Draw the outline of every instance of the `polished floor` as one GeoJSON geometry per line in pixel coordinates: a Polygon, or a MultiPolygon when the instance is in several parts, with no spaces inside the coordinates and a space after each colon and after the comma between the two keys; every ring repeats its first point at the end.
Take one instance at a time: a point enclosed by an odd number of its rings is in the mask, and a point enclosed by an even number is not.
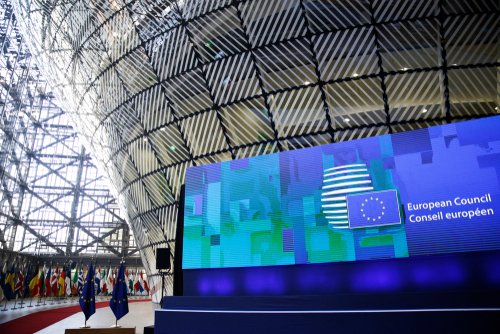
{"type": "MultiPolygon", "coordinates": [[[[125,327],[135,327],[138,334],[142,334],[145,326],[153,325],[154,321],[154,311],[159,305],[149,302],[129,303],[129,313],[118,321],[118,325],[125,327]]],[[[70,301],[58,303],[48,303],[44,306],[33,307],[29,308],[25,304],[23,309],[10,310],[14,305],[9,301],[8,307],[8,311],[0,312],[0,324],[32,313],[57,308],[77,305],[76,301],[70,301]]],[[[35,333],[48,334],[64,334],[65,328],[78,328],[84,324],[84,317],[83,313],[79,312],[41,330],[35,333]]],[[[102,327],[109,327],[115,324],[115,318],[109,306],[97,309],[95,315],[94,313],[86,323],[93,328],[102,327]]]]}

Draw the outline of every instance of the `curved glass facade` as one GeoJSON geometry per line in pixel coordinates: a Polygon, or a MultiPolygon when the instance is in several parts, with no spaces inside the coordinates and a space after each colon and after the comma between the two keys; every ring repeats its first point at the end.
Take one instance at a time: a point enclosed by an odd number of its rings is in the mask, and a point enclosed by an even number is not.
{"type": "MultiPolygon", "coordinates": [[[[168,245],[174,250],[177,205],[186,167],[418,128],[498,113],[499,100],[499,43],[500,19],[498,1],[420,0],[353,0],[331,1],[315,0],[181,1],[99,1],[28,1],[14,2],[21,25],[46,77],[50,78],[55,93],[79,130],[82,139],[109,177],[137,241],[148,275],[155,272],[154,249],[168,245]]],[[[172,281],[169,275],[167,293],[172,293],[172,281]]]]}

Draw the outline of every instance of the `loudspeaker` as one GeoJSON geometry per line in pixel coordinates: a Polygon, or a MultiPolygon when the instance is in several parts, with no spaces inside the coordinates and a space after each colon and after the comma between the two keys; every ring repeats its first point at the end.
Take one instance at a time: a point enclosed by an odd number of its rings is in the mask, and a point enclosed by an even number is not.
{"type": "Polygon", "coordinates": [[[156,269],[159,270],[169,270],[170,268],[170,248],[157,248],[156,251],[156,269]]]}

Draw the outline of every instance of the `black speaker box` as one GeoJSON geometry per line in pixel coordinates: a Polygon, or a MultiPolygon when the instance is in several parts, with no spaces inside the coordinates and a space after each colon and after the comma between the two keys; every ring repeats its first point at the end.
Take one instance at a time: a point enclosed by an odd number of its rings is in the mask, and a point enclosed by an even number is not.
{"type": "Polygon", "coordinates": [[[156,251],[156,269],[159,270],[169,270],[170,268],[170,248],[157,248],[156,251]]]}

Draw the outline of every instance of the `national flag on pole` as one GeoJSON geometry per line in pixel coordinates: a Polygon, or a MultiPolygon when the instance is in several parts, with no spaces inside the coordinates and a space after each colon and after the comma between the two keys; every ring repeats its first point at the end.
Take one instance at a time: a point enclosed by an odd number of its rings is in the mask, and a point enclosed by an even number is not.
{"type": "Polygon", "coordinates": [[[54,271],[50,280],[50,285],[52,292],[53,296],[58,296],[58,284],[59,268],[57,264],[55,271],[54,271]]]}
{"type": "Polygon", "coordinates": [[[33,270],[33,269],[32,265],[29,265],[27,270],[26,275],[24,279],[23,290],[23,297],[25,298],[30,297],[31,291],[29,285],[32,279],[32,278],[37,277],[37,272],[33,270]]]}
{"type": "Polygon", "coordinates": [[[39,283],[40,275],[39,273],[35,273],[35,274],[29,283],[29,289],[32,297],[34,297],[38,296],[40,289],[39,283]]]}
{"type": "Polygon", "coordinates": [[[49,269],[47,275],[45,277],[45,296],[48,297],[50,296],[51,292],[51,266],[49,266],[49,269]]]}
{"type": "Polygon", "coordinates": [[[23,291],[24,285],[24,274],[23,274],[21,269],[20,269],[17,275],[17,277],[14,290],[15,292],[15,297],[20,296],[18,297],[22,297],[24,295],[23,291]]]}
{"type": "Polygon", "coordinates": [[[78,266],[75,267],[75,272],[73,276],[73,280],[72,281],[74,285],[76,285],[78,281],[78,266]]]}
{"type": "Polygon", "coordinates": [[[64,296],[66,291],[65,278],[65,274],[64,270],[61,270],[61,273],[58,279],[58,295],[60,296],[64,296]]]}
{"type": "Polygon", "coordinates": [[[91,262],[90,263],[84,283],[80,297],[79,303],[82,310],[85,315],[87,321],[91,315],[95,313],[95,297],[94,276],[95,276],[93,267],[91,262]]]}
{"type": "Polygon", "coordinates": [[[143,287],[140,282],[139,276],[139,272],[137,269],[136,273],[134,287],[135,291],[138,292],[142,293],[144,291],[143,287]]]}
{"type": "Polygon", "coordinates": [[[9,300],[13,298],[14,298],[14,291],[15,285],[14,281],[15,277],[15,266],[16,265],[12,264],[11,270],[7,273],[4,286],[4,294],[6,299],[9,300]]]}
{"type": "Polygon", "coordinates": [[[46,269],[45,264],[40,274],[38,281],[38,295],[42,297],[44,295],[45,281],[45,273],[46,269]]]}
{"type": "Polygon", "coordinates": [[[0,272],[0,303],[5,298],[3,290],[4,286],[5,274],[2,272],[0,272]]]}
{"type": "Polygon", "coordinates": [[[107,287],[108,293],[112,293],[113,289],[113,285],[112,268],[110,267],[108,271],[108,274],[106,280],[107,287]]]}
{"type": "Polygon", "coordinates": [[[133,279],[132,275],[133,277],[132,271],[128,276],[128,284],[129,292],[132,293],[134,289],[133,279]]]}
{"type": "Polygon", "coordinates": [[[76,264],[75,268],[75,272],[73,276],[71,284],[72,288],[72,294],[74,295],[78,295],[77,282],[78,284],[78,267],[76,264]]]}
{"type": "Polygon", "coordinates": [[[150,290],[148,285],[147,280],[144,280],[143,275],[143,273],[141,269],[140,276],[140,280],[143,286],[147,293],[149,293],[150,290]]]}
{"type": "Polygon", "coordinates": [[[97,295],[101,293],[100,280],[100,267],[99,270],[96,272],[95,277],[96,292],[96,296],[97,295]]]}
{"type": "Polygon", "coordinates": [[[127,293],[130,294],[131,292],[129,282],[129,273],[127,268],[125,272],[125,277],[127,288],[127,293]]]}
{"type": "Polygon", "coordinates": [[[4,269],[0,270],[0,301],[4,299],[5,297],[3,292],[4,290],[5,281],[6,277],[6,268],[7,264],[5,263],[3,268],[4,269]]]}
{"type": "Polygon", "coordinates": [[[71,273],[69,270],[68,275],[65,279],[65,286],[66,294],[67,296],[71,296],[72,292],[71,286],[71,282],[70,275],[71,277],[71,273]]]}
{"type": "Polygon", "coordinates": [[[104,267],[103,270],[101,274],[101,290],[102,294],[106,294],[108,293],[106,279],[106,270],[104,267]]]}
{"type": "Polygon", "coordinates": [[[79,272],[78,279],[78,286],[77,290],[79,295],[80,295],[84,284],[83,273],[83,271],[81,267],[79,272]]]}
{"type": "Polygon", "coordinates": [[[116,280],[116,283],[113,290],[112,296],[110,300],[110,306],[117,320],[121,318],[129,312],[128,305],[127,290],[127,286],[126,284],[124,263],[122,262],[120,266],[116,280]]]}

